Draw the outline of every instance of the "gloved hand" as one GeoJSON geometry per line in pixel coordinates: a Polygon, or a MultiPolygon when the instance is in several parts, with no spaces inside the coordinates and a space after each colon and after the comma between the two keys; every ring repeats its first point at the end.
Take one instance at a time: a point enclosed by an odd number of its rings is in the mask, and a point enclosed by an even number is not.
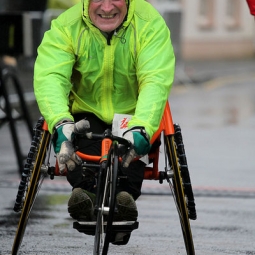
{"type": "Polygon", "coordinates": [[[131,162],[134,158],[138,156],[140,157],[146,155],[150,150],[151,146],[149,141],[149,137],[146,132],[144,128],[145,127],[134,127],[130,129],[123,133],[123,138],[130,141],[133,146],[132,147],[124,156],[122,161],[123,167],[128,167],[131,162]]]}
{"type": "Polygon", "coordinates": [[[53,144],[54,150],[57,156],[58,166],[59,164],[59,170],[61,174],[64,173],[64,172],[66,168],[71,171],[75,168],[76,164],[78,165],[82,164],[82,160],[78,157],[74,150],[73,141],[75,133],[79,133],[89,128],[89,122],[86,120],[82,120],[74,124],[74,122],[70,121],[64,122],[58,125],[56,125],[55,129],[56,129],[53,140],[53,144]]]}

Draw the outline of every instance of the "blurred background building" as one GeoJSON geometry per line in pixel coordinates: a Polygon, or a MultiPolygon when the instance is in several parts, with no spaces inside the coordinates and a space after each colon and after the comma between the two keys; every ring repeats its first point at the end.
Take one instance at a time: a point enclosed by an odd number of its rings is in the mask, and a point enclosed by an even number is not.
{"type": "Polygon", "coordinates": [[[179,34],[174,33],[173,40],[178,39],[175,37],[180,36],[178,49],[183,59],[189,60],[200,59],[223,59],[236,58],[253,57],[255,49],[255,23],[254,19],[250,14],[247,4],[245,0],[150,0],[151,3],[162,13],[166,20],[171,19],[171,12],[177,14],[179,11],[180,18],[176,17],[169,26],[173,26],[172,31],[175,32],[175,26],[179,27],[179,34]]]}
{"type": "Polygon", "coordinates": [[[250,15],[246,1],[242,0],[186,0],[183,1],[182,52],[184,59],[195,59],[232,58],[249,57],[254,56],[254,18],[250,15]]]}

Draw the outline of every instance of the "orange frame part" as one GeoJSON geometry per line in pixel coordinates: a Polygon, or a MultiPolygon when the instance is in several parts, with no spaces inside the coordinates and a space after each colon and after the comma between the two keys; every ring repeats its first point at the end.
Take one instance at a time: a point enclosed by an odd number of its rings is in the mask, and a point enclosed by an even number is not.
{"type": "MultiPolygon", "coordinates": [[[[165,108],[162,118],[159,128],[152,138],[151,140],[151,144],[153,144],[156,140],[160,141],[162,132],[164,136],[170,135],[174,135],[175,131],[174,132],[174,128],[170,106],[169,102],[167,102],[165,108]]],[[[151,180],[158,180],[159,178],[159,171],[158,167],[159,159],[159,153],[160,147],[158,147],[153,153],[149,153],[149,157],[150,165],[145,166],[144,179],[151,180]]]]}
{"type": "MultiPolygon", "coordinates": [[[[167,102],[165,108],[159,128],[150,141],[152,145],[156,140],[159,141],[161,140],[161,137],[162,131],[164,136],[169,135],[173,135],[175,131],[174,132],[174,127],[169,102],[167,102]]],[[[150,165],[146,166],[145,169],[144,175],[144,179],[157,180],[159,179],[159,171],[158,167],[159,157],[159,151],[160,147],[156,148],[153,153],[149,153],[149,157],[150,165]]],[[[110,139],[106,138],[102,140],[102,147],[100,156],[96,156],[82,153],[82,152],[77,151],[76,153],[82,160],[87,161],[96,162],[100,163],[105,157],[107,155],[110,148],[112,142],[110,139]]],[[[60,175],[58,165],[56,160],[55,173],[56,176],[60,175]]],[[[47,124],[45,121],[42,129],[46,131],[47,130],[48,130],[47,124]]]]}

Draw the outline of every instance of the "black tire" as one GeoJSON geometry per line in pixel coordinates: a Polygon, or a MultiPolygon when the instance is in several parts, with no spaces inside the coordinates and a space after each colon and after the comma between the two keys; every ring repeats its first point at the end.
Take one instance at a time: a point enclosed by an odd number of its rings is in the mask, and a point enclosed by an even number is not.
{"type": "Polygon", "coordinates": [[[181,175],[178,157],[174,136],[170,135],[165,137],[165,151],[170,168],[173,172],[173,177],[169,179],[168,173],[166,173],[167,179],[171,188],[175,202],[180,221],[183,237],[187,254],[188,255],[195,255],[195,251],[194,247],[192,234],[190,224],[188,213],[186,198],[184,192],[183,183],[181,175]]]}
{"type": "MultiPolygon", "coordinates": [[[[35,156],[35,160],[28,177],[27,176],[26,190],[24,196],[24,203],[21,210],[21,214],[13,245],[12,250],[12,255],[16,255],[17,254],[24,235],[29,216],[31,211],[43,179],[45,175],[41,173],[41,167],[44,162],[46,152],[49,146],[50,139],[50,135],[48,131],[42,131],[41,141],[38,144],[38,149],[35,156]]],[[[20,195],[18,193],[17,197],[20,195]]]]}
{"type": "Polygon", "coordinates": [[[187,207],[188,209],[188,213],[189,219],[193,220],[197,220],[196,206],[193,192],[192,185],[189,172],[187,160],[181,130],[180,125],[176,124],[174,124],[174,129],[175,131],[174,138],[176,146],[176,150],[178,157],[183,186],[184,190],[184,194],[186,198],[187,207]]]}
{"type": "Polygon", "coordinates": [[[116,194],[117,183],[118,165],[118,149],[117,144],[114,143],[112,148],[109,152],[107,162],[104,167],[101,168],[99,175],[97,194],[97,200],[98,205],[96,205],[97,209],[97,221],[95,234],[94,245],[94,250],[93,255],[107,255],[109,246],[112,236],[112,225],[115,212],[116,194]],[[108,209],[108,213],[104,213],[104,208],[108,209]]]}

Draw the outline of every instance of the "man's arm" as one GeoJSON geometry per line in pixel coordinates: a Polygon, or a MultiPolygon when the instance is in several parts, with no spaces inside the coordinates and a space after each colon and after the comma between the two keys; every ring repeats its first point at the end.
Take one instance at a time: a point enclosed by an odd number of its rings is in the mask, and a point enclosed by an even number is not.
{"type": "Polygon", "coordinates": [[[56,19],[52,24],[51,30],[45,33],[43,40],[38,49],[38,55],[34,69],[34,90],[37,102],[41,113],[48,125],[49,130],[52,134],[55,125],[59,122],[67,119],[73,121],[73,118],[69,111],[69,98],[68,96],[72,87],[71,80],[72,69],[75,59],[68,36],[65,33],[63,27],[56,19]]]}
{"type": "Polygon", "coordinates": [[[137,60],[137,77],[139,85],[139,94],[137,103],[135,113],[131,120],[129,121],[128,128],[139,126],[144,127],[150,139],[157,130],[170,92],[170,90],[174,79],[175,59],[173,48],[171,43],[169,31],[163,19],[164,18],[157,18],[147,26],[146,31],[141,35],[140,42],[141,42],[137,60]]]}

